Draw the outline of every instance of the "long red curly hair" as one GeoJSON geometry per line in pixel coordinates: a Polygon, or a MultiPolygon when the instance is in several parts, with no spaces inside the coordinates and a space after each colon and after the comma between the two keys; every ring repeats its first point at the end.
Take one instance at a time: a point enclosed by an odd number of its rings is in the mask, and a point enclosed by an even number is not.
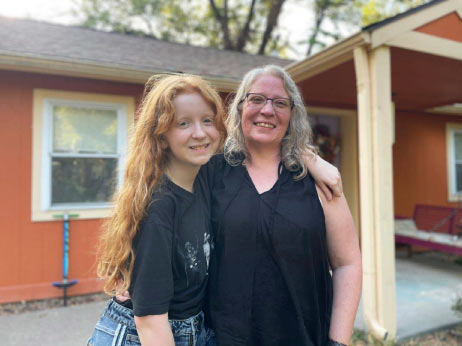
{"type": "Polygon", "coordinates": [[[185,92],[197,92],[210,104],[215,112],[215,125],[221,136],[220,149],[226,136],[226,130],[224,124],[224,110],[220,96],[208,83],[198,76],[188,75],[171,75],[167,76],[152,76],[146,85],[142,102],[138,110],[138,115],[127,158],[126,168],[122,186],[114,196],[115,205],[112,216],[104,224],[98,247],[97,275],[105,280],[104,291],[111,296],[124,292],[128,289],[134,262],[134,252],[132,246],[132,242],[136,234],[140,223],[145,216],[153,193],[165,170],[169,153],[168,149],[163,149],[162,142],[163,135],[170,129],[175,118],[175,109],[173,105],[173,99],[179,94],[185,92]]]}

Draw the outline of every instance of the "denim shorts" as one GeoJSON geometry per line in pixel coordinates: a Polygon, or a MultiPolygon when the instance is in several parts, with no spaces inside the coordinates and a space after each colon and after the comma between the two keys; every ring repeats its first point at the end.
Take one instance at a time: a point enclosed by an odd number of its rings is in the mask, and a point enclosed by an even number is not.
{"type": "MultiPolygon", "coordinates": [[[[140,346],[141,344],[136,328],[134,318],[133,311],[119,304],[111,299],[96,325],[92,336],[88,341],[87,346],[140,346]]],[[[215,340],[213,331],[204,327],[204,316],[202,311],[198,314],[185,320],[169,320],[176,346],[215,346],[215,340]]]]}

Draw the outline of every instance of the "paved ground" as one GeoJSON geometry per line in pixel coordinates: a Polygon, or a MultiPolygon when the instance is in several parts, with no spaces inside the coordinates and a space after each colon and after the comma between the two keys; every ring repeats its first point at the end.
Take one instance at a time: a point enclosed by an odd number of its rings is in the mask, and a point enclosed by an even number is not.
{"type": "MultiPolygon", "coordinates": [[[[426,255],[417,255],[410,259],[404,258],[398,258],[396,263],[397,273],[396,279],[397,289],[398,338],[404,338],[458,322],[457,316],[450,309],[457,294],[462,294],[462,267],[440,259],[442,256],[426,255]]],[[[91,335],[93,327],[106,303],[100,302],[14,315],[0,316],[0,342],[1,346],[50,345],[63,346],[86,345],[87,338],[91,335]]],[[[364,323],[360,310],[355,324],[357,328],[364,329],[364,323]]]]}
{"type": "MultiPolygon", "coordinates": [[[[403,339],[460,322],[460,320],[451,309],[457,296],[462,294],[462,266],[453,263],[440,254],[433,253],[416,255],[409,259],[399,252],[396,262],[396,289],[397,311],[397,340],[403,339]]],[[[355,328],[366,330],[360,306],[355,323],[355,328]]]]}
{"type": "Polygon", "coordinates": [[[105,306],[107,302],[100,302],[57,308],[42,311],[38,311],[13,315],[0,316],[0,344],[3,346],[52,346],[84,346],[91,335],[94,326],[105,306]]]}

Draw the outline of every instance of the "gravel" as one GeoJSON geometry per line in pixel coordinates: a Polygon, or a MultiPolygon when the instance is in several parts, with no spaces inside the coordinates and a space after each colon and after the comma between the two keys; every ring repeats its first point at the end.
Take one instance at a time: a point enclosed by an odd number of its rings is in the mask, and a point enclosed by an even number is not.
{"type": "Polygon", "coordinates": [[[413,338],[401,344],[401,345],[406,346],[458,346],[462,345],[462,325],[447,329],[438,331],[428,334],[422,336],[417,338],[413,338]]]}
{"type": "MultiPolygon", "coordinates": [[[[17,314],[34,311],[40,311],[63,306],[63,298],[51,298],[53,299],[48,299],[29,301],[23,301],[19,302],[9,303],[0,304],[0,315],[6,315],[17,314]]],[[[67,297],[67,306],[76,305],[93,302],[103,301],[108,299],[107,295],[103,293],[96,293],[92,294],[77,296],[67,297]]]]}

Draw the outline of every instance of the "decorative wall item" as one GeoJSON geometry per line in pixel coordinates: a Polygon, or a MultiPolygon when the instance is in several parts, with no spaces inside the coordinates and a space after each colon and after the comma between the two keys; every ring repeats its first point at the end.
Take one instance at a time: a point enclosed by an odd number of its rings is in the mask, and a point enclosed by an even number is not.
{"type": "Polygon", "coordinates": [[[318,147],[320,156],[340,169],[340,155],[341,147],[340,124],[340,119],[337,117],[321,115],[315,115],[310,117],[311,122],[313,129],[313,135],[314,144],[318,147]]]}

